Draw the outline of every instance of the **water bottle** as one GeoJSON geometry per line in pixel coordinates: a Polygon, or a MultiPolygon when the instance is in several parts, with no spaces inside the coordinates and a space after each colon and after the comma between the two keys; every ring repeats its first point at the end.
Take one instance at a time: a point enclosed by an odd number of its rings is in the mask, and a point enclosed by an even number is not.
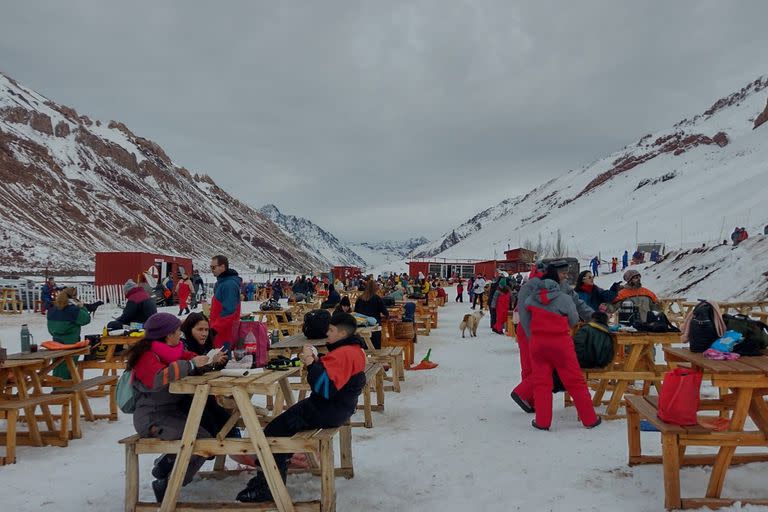
{"type": "Polygon", "coordinates": [[[28,328],[28,324],[23,324],[21,328],[20,336],[21,346],[21,350],[23,353],[27,353],[31,352],[31,334],[28,328]]]}

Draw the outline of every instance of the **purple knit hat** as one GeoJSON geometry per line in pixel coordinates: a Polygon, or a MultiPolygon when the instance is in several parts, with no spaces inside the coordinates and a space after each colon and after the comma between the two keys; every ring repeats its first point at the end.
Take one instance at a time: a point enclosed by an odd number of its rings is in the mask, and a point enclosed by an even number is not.
{"type": "Polygon", "coordinates": [[[158,340],[164,338],[178,329],[182,322],[175,316],[169,313],[160,312],[153,315],[144,323],[145,338],[152,340],[158,340]]]}

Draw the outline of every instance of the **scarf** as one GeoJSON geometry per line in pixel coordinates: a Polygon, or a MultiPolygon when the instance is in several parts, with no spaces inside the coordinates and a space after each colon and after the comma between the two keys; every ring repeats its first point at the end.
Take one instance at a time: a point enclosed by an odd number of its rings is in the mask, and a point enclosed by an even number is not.
{"type": "Polygon", "coordinates": [[[592,292],[594,288],[594,284],[591,284],[583,283],[580,285],[580,289],[589,295],[592,295],[592,292]]]}
{"type": "Polygon", "coordinates": [[[184,351],[183,343],[179,343],[175,346],[171,347],[165,343],[158,341],[153,341],[152,344],[151,349],[160,359],[164,364],[168,365],[180,359],[184,351]]]}

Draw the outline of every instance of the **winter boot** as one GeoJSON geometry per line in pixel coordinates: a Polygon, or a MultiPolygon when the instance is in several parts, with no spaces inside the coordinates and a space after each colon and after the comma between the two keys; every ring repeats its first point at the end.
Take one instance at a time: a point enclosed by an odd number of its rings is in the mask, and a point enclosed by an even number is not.
{"type": "Polygon", "coordinates": [[[163,501],[165,493],[167,488],[168,482],[167,477],[162,479],[157,479],[152,482],[152,489],[154,493],[157,502],[160,503],[163,501]]]}
{"type": "Polygon", "coordinates": [[[529,403],[524,400],[513,390],[510,394],[511,397],[522,410],[527,413],[534,413],[535,409],[529,403]]]}
{"type": "Polygon", "coordinates": [[[535,420],[536,419],[532,420],[531,424],[535,429],[543,431],[549,431],[549,427],[543,427],[538,425],[535,421],[535,420]]]}
{"type": "MultiPolygon", "coordinates": [[[[261,502],[274,501],[264,473],[261,470],[257,475],[249,481],[245,489],[238,493],[236,500],[240,502],[247,502],[256,503],[261,502]]],[[[286,482],[289,459],[284,458],[279,461],[276,461],[280,475],[284,482],[286,482]]]]}
{"type": "Polygon", "coordinates": [[[171,472],[173,468],[175,462],[176,454],[166,454],[155,460],[154,466],[151,472],[152,476],[158,480],[167,479],[171,472]]]}
{"type": "Polygon", "coordinates": [[[589,425],[585,425],[585,428],[590,429],[592,429],[598,426],[602,423],[601,417],[599,416],[598,416],[596,421],[593,424],[589,425]]]}

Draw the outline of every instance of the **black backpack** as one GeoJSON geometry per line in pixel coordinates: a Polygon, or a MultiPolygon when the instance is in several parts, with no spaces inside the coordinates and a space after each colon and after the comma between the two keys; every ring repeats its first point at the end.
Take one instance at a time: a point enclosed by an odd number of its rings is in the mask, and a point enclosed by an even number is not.
{"type": "Polygon", "coordinates": [[[711,305],[707,301],[702,301],[696,306],[693,311],[689,329],[689,342],[691,351],[700,353],[709,349],[713,342],[719,338],[715,325],[714,317],[715,313],[711,305]]]}
{"type": "Polygon", "coordinates": [[[382,301],[385,307],[391,307],[395,306],[395,300],[393,297],[385,296],[386,297],[382,297],[382,301]]]}
{"type": "Polygon", "coordinates": [[[768,326],[764,323],[747,317],[743,315],[734,315],[724,314],[723,318],[726,325],[727,329],[737,331],[743,335],[743,340],[734,346],[733,351],[743,356],[748,356],[761,355],[763,349],[768,348],[768,326]]]}
{"type": "Polygon", "coordinates": [[[331,313],[323,309],[317,309],[305,313],[302,329],[303,334],[309,339],[321,339],[326,338],[331,318],[331,313]]]}
{"type": "Polygon", "coordinates": [[[664,332],[681,332],[678,328],[672,325],[664,313],[652,310],[647,313],[646,322],[638,322],[632,325],[640,332],[655,332],[659,333],[664,332]]]}

